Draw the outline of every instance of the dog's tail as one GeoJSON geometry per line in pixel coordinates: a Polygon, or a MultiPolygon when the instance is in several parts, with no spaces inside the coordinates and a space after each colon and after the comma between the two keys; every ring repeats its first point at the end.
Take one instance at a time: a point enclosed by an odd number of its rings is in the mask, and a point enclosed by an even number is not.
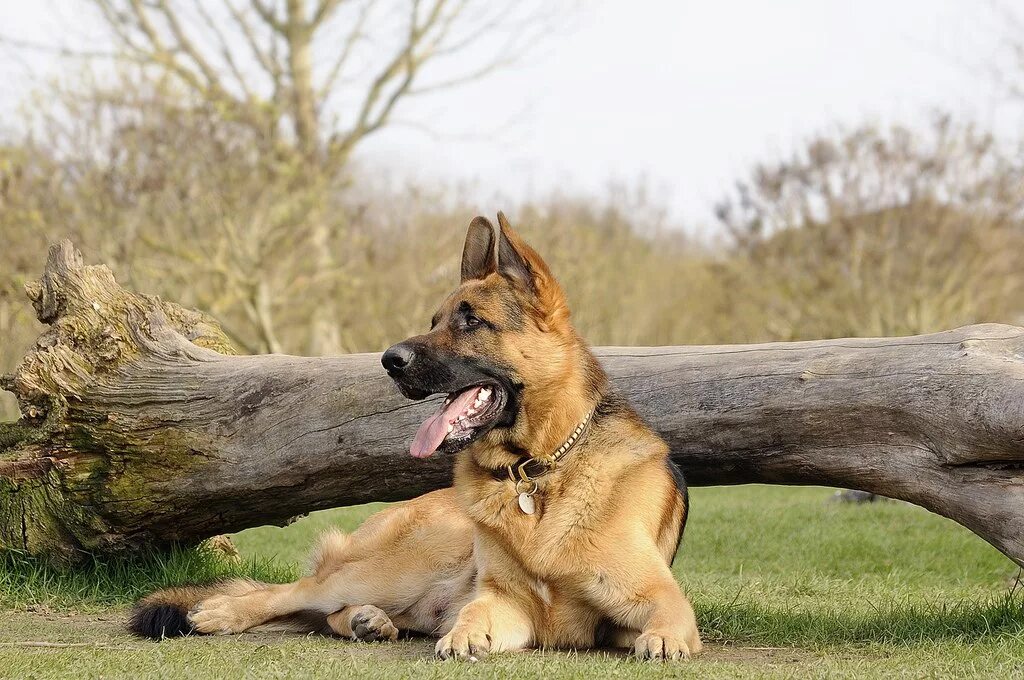
{"type": "Polygon", "coordinates": [[[187,635],[196,631],[188,619],[188,613],[203,600],[216,595],[243,595],[265,587],[265,584],[252,580],[239,578],[219,581],[203,585],[184,585],[158,590],[140,599],[132,609],[128,623],[128,630],[138,636],[156,639],[187,635]]]}
{"type": "MultiPolygon", "coordinates": [[[[159,640],[165,638],[198,634],[188,617],[190,611],[203,600],[217,595],[240,596],[266,588],[268,584],[244,578],[238,578],[201,585],[184,585],[158,590],[139,600],[132,609],[127,626],[129,631],[138,636],[159,640]]],[[[320,612],[310,610],[297,612],[276,618],[251,628],[246,632],[317,633],[327,635],[333,634],[326,615],[320,612]]]]}
{"type": "MultiPolygon", "coordinates": [[[[138,636],[156,639],[189,635],[197,632],[188,617],[190,611],[204,600],[217,595],[240,596],[270,587],[268,584],[246,578],[235,578],[199,585],[182,585],[158,590],[140,599],[132,609],[127,626],[129,631],[138,636]]],[[[304,610],[276,618],[249,629],[254,632],[284,632],[333,634],[326,615],[318,611],[304,610]]],[[[328,530],[321,538],[313,554],[312,573],[319,576],[329,573],[344,563],[350,540],[349,534],[336,530],[328,530]]]]}

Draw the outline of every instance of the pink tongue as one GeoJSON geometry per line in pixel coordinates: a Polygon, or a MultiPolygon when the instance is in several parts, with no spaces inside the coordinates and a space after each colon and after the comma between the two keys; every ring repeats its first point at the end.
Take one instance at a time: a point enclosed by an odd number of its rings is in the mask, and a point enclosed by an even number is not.
{"type": "Polygon", "coordinates": [[[459,394],[448,405],[443,405],[439,411],[421,424],[410,447],[410,455],[419,458],[426,458],[434,453],[448,434],[448,426],[452,423],[473,404],[481,388],[470,388],[459,394]]]}

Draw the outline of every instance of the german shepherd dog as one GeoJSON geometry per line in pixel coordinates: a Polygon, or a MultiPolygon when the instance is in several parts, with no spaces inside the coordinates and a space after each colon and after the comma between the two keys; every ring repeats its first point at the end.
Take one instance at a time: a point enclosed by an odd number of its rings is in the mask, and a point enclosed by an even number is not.
{"type": "Polygon", "coordinates": [[[382,510],[350,535],[335,531],[323,536],[314,555],[311,576],[279,586],[243,580],[161,590],[141,599],[133,612],[129,628],[137,634],[156,638],[191,633],[221,634],[274,630],[330,633],[365,641],[397,639],[399,630],[437,636],[436,655],[442,658],[472,659],[494,652],[539,648],[629,647],[641,658],[675,660],[699,653],[702,646],[693,610],[670,571],[688,512],[685,482],[668,457],[668,447],[611,388],[600,365],[571,324],[566,297],[543,259],[515,233],[499,212],[499,229],[480,216],[469,227],[461,265],[461,284],[443,301],[428,330],[386,350],[381,362],[402,393],[411,400],[446,393],[438,412],[421,425],[409,449],[414,457],[457,453],[453,486],[382,510]]]}

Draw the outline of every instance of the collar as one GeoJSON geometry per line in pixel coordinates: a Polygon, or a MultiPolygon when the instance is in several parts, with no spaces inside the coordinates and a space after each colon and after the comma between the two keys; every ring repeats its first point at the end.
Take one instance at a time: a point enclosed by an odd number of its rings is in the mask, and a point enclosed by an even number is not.
{"type": "Polygon", "coordinates": [[[522,456],[517,462],[496,470],[492,470],[492,474],[500,480],[506,476],[517,485],[522,482],[531,482],[538,478],[548,474],[556,469],[560,460],[571,451],[583,437],[587,430],[596,409],[594,408],[583,419],[564,442],[553,452],[544,457],[522,456]]]}

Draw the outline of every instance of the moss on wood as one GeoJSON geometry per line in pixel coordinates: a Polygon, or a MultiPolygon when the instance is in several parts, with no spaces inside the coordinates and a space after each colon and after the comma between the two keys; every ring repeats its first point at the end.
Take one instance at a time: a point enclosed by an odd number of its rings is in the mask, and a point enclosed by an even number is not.
{"type": "Polygon", "coordinates": [[[198,462],[185,438],[168,427],[148,428],[87,401],[88,393],[98,382],[116,374],[159,345],[159,333],[174,333],[197,346],[223,354],[235,354],[230,342],[216,321],[199,312],[120,288],[107,266],[87,266],[68,241],[52,247],[42,277],[25,286],[39,320],[49,326],[11,376],[5,376],[1,387],[16,395],[23,417],[18,423],[0,423],[0,546],[70,559],[84,549],[110,552],[132,541],[108,525],[108,518],[142,517],[154,511],[151,486],[198,462]]]}

